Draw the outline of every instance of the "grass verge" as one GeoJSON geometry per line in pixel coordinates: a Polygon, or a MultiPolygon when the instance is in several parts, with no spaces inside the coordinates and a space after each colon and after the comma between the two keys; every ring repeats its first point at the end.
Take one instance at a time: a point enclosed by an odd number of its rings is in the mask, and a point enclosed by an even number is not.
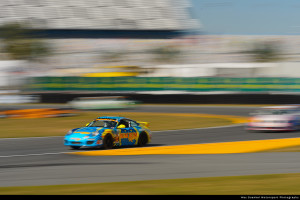
{"type": "Polygon", "coordinates": [[[299,172],[294,174],[282,174],[260,175],[240,176],[220,177],[198,178],[176,179],[137,181],[128,182],[106,183],[83,184],[65,185],[41,186],[9,187],[0,187],[0,195],[82,195],[160,195],[300,195],[300,176],[299,172]]]}

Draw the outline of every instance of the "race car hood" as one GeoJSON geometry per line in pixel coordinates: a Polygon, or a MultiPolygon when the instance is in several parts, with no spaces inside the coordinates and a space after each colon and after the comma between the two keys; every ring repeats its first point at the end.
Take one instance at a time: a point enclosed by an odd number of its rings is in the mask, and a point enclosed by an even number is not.
{"type": "Polygon", "coordinates": [[[85,135],[90,134],[96,131],[98,131],[104,128],[94,127],[83,127],[78,129],[74,131],[73,131],[72,135],[74,136],[75,134],[78,135],[85,135]]]}

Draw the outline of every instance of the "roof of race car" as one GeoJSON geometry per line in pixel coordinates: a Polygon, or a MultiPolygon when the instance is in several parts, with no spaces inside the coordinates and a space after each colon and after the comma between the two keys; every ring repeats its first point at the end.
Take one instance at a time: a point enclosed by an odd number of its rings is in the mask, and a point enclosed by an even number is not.
{"type": "Polygon", "coordinates": [[[112,116],[102,116],[97,118],[98,119],[103,119],[114,120],[118,121],[122,119],[128,119],[124,117],[112,116]]]}

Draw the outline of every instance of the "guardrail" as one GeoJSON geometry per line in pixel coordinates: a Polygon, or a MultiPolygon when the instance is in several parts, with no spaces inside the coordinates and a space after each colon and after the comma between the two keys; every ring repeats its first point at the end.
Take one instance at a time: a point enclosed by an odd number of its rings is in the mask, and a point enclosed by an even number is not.
{"type": "Polygon", "coordinates": [[[229,78],[215,77],[211,78],[195,77],[35,77],[29,79],[25,91],[38,91],[42,92],[49,91],[53,91],[57,92],[62,91],[115,91],[119,92],[130,91],[163,91],[168,90],[177,91],[200,92],[230,91],[233,92],[268,92],[272,91],[295,92],[300,92],[300,78],[229,78]]]}
{"type": "Polygon", "coordinates": [[[296,104],[300,104],[300,78],[226,78],[216,77],[212,78],[194,77],[106,77],[102,78],[96,77],[35,77],[28,80],[25,91],[26,93],[39,95],[42,103],[64,103],[72,100],[77,97],[111,96],[116,95],[128,96],[131,99],[146,103],[181,103],[220,104],[287,104],[291,103],[296,104]],[[174,93],[166,91],[176,91],[174,93]]]}

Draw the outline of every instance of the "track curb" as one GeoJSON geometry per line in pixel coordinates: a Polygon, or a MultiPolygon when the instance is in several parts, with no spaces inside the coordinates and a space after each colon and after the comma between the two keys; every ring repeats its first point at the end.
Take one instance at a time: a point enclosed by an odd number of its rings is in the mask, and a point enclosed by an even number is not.
{"type": "Polygon", "coordinates": [[[274,149],[287,147],[296,146],[300,145],[300,138],[287,138],[283,139],[276,139],[262,140],[244,141],[230,142],[214,143],[196,144],[180,145],[170,146],[154,147],[132,148],[119,149],[105,150],[101,150],[70,153],[73,154],[87,156],[109,156],[132,155],[155,155],[184,154],[223,154],[246,153],[251,153],[269,150],[274,149]]]}

